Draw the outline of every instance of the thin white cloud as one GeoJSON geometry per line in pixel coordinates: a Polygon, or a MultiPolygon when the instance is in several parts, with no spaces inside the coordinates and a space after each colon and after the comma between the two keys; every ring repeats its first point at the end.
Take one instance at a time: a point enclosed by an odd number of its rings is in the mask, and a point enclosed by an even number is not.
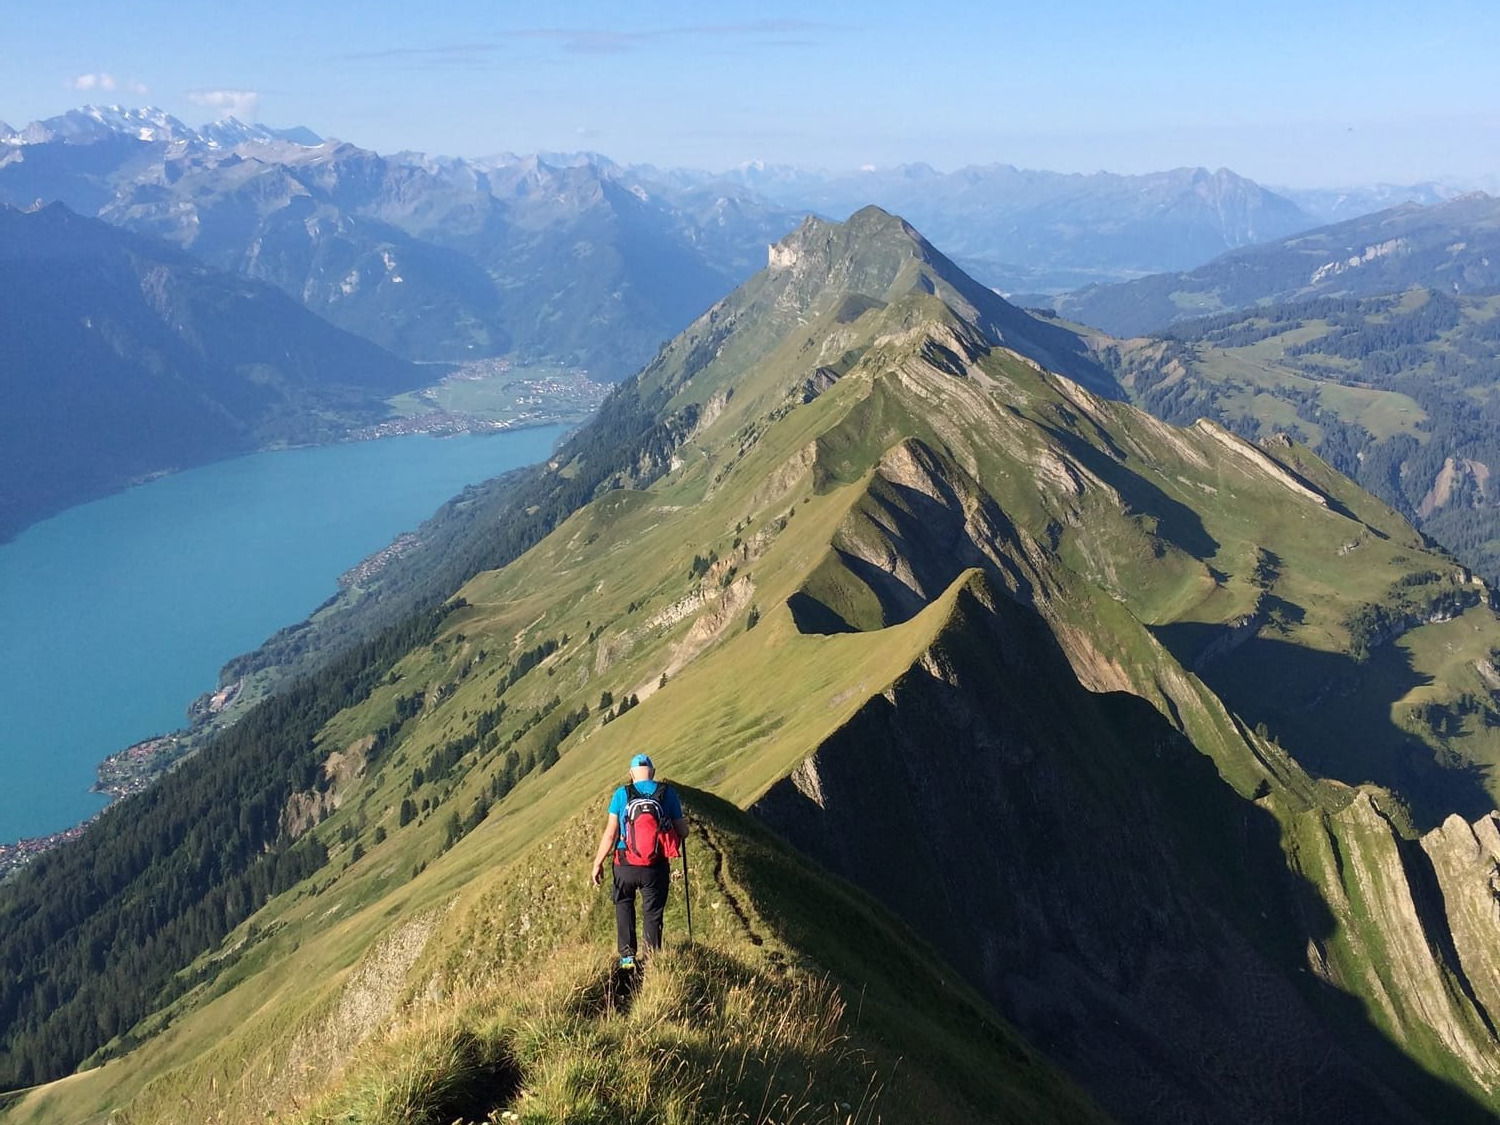
{"type": "Polygon", "coordinates": [[[72,79],[70,85],[73,90],[83,92],[111,92],[119,90],[138,96],[144,96],[150,93],[149,87],[144,83],[136,80],[122,80],[107,72],[81,74],[72,79]]]}
{"type": "Polygon", "coordinates": [[[686,39],[715,40],[767,47],[808,46],[815,35],[834,29],[834,25],[802,19],[761,19],[738,23],[677,25],[644,30],[629,30],[594,27],[532,27],[501,31],[495,41],[458,43],[432,47],[407,46],[343,55],[344,59],[365,61],[406,60],[418,66],[487,66],[495,56],[505,50],[505,41],[538,41],[552,43],[564,52],[579,54],[614,54],[632,51],[663,42],[686,39]]]}
{"type": "Polygon", "coordinates": [[[826,30],[829,25],[801,19],[761,19],[738,23],[681,25],[641,31],[604,28],[524,28],[507,33],[510,38],[553,41],[567,52],[591,54],[621,53],[662,41],[686,38],[757,41],[764,45],[785,45],[782,40],[766,37],[826,30]]]}
{"type": "Polygon", "coordinates": [[[233,117],[246,121],[253,121],[258,115],[260,95],[257,91],[229,89],[191,91],[187,95],[188,100],[194,104],[214,111],[218,119],[233,117]]]}

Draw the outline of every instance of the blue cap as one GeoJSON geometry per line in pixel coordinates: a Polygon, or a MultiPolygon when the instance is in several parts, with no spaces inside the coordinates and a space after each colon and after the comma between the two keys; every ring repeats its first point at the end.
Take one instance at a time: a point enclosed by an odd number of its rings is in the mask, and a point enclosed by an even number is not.
{"type": "Polygon", "coordinates": [[[642,766],[654,769],[654,764],[648,755],[642,753],[634,756],[631,760],[630,764],[631,768],[640,767],[642,766]]]}

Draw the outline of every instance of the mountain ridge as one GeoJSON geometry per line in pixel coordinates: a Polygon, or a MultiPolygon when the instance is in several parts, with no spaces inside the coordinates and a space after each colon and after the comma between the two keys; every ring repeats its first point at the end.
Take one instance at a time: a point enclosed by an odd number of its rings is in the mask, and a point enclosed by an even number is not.
{"type": "Polygon", "coordinates": [[[1048,293],[1198,264],[1223,251],[1315,224],[1294,203],[1226,169],[1184,168],[1143,175],[1050,173],[989,164],[942,174],[922,164],[841,175],[734,170],[720,174],[619,163],[593,152],[457,158],[406,152],[387,156],[308,133],[223,121],[194,130],[160,111],[89,107],[27,127],[0,148],[0,198],[23,206],[41,197],[174,242],[217,266],[268,281],[340,326],[409,358],[451,360],[512,353],[575,362],[608,379],[625,377],[704,306],[757,269],[762,249],[805,211],[845,215],[871,201],[908,214],[967,271],[1004,292],[1048,293]]]}
{"type": "MultiPolygon", "coordinates": [[[[0,927],[0,960],[29,972],[38,963],[25,941],[54,928],[73,951],[50,950],[55,979],[100,988],[53,880],[113,878],[90,924],[144,900],[162,869],[93,863],[129,837],[142,858],[181,829],[191,797],[246,803],[256,816],[215,821],[211,850],[250,893],[227,915],[215,879],[179,890],[179,905],[218,923],[168,965],[146,966],[137,1011],[115,1013],[113,1061],[21,1099],[16,1121],[81,1120],[129,1102],[133,1121],[168,1120],[184,1103],[233,1121],[316,1104],[394,1121],[396,1102],[359,1102],[362,1082],[393,1098],[425,1028],[459,1030],[517,1067],[498,1109],[558,1119],[614,1087],[559,1079],[585,1065],[553,1036],[521,1041],[500,1013],[523,1001],[510,967],[605,941],[606,905],[585,886],[586,844],[623,762],[644,744],[677,782],[758,815],[809,860],[902,917],[1045,1060],[1120,1120],[1260,1118],[1488,1121],[1500,1101],[1500,1057],[1484,1011],[1500,984],[1484,907],[1494,803],[1483,772],[1500,754],[1474,666],[1500,637],[1485,587],[1456,570],[1395,513],[1292,441],[1252,444],[1210,423],[1180,430],[1054,373],[983,329],[986,312],[899,219],[874,210],[841,225],[810,221],[748,283],[701,316],[616,394],[596,421],[511,500],[514,518],[556,496],[552,519],[432,610],[226,735],[240,757],[275,746],[284,765],[241,777],[229,752],[201,755],[0,892],[0,919],[31,911],[23,928],[0,927]],[[1444,743],[1395,721],[1420,700],[1455,724],[1444,743]],[[291,832],[290,807],[326,809],[291,832]]],[[[839,934],[815,919],[758,946],[738,928],[730,883],[704,885],[694,903],[708,953],[831,972],[846,1005],[901,978],[881,956],[838,960],[839,934]]],[[[20,983],[3,996],[10,1057],[57,1066],[43,1045],[77,1031],[20,983]]],[[[956,1065],[1008,1087],[1027,1069],[998,1031],[956,1065]]],[[[733,882],[754,858],[711,797],[701,813],[733,882]]],[[[583,952],[572,995],[605,989],[600,955],[583,952]]],[[[912,1065],[920,1088],[945,1089],[940,1061],[912,1065]]],[[[599,1099],[591,1113],[632,1121],[646,1111],[599,1099]]],[[[934,1032],[962,1038],[962,1018],[932,1014],[934,1032]]],[[[185,835],[170,854],[190,871],[198,843],[185,835]]],[[[687,989],[670,960],[653,986],[687,989]]],[[[420,1071],[456,1081],[463,1059],[420,1071]]],[[[756,904],[749,929],[778,916],[756,904]]]]}
{"type": "Polygon", "coordinates": [[[945,174],[919,163],[841,175],[745,168],[717,175],[696,174],[701,181],[725,180],[754,188],[774,201],[844,214],[869,201],[906,215],[971,272],[1002,291],[1055,292],[1092,280],[1116,279],[1159,271],[1167,263],[1196,264],[1232,248],[1317,225],[1296,204],[1227,169],[1181,168],[1141,175],[1062,173],[1024,169],[1006,164],[968,166],[945,174]]]}
{"type": "Polygon", "coordinates": [[[304,146],[316,146],[323,140],[304,126],[276,129],[226,116],[195,129],[155,106],[129,108],[116,104],[106,106],[86,105],[53,117],[32,122],[22,129],[16,130],[0,122],[0,143],[15,146],[41,144],[57,141],[67,144],[88,144],[107,137],[121,135],[145,142],[159,141],[202,145],[209,148],[228,147],[249,142],[289,141],[304,146]]]}
{"type": "Polygon", "coordinates": [[[411,359],[449,360],[513,354],[583,364],[602,378],[621,378],[649,356],[652,348],[752,270],[763,247],[791,221],[786,213],[735,193],[690,191],[680,201],[614,167],[387,158],[345,142],[225,121],[194,131],[160,111],[76,112],[27,128],[0,146],[0,200],[23,206],[41,198],[167,240],[225,270],[269,282],[329,321],[411,359]]]}

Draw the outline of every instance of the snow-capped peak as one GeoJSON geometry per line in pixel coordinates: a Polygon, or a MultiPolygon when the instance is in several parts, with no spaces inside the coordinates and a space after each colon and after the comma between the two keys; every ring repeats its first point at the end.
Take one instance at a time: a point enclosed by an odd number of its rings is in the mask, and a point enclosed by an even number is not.
{"type": "Polygon", "coordinates": [[[197,138],[208,146],[218,148],[231,148],[248,143],[268,143],[284,141],[304,147],[315,147],[323,143],[323,138],[302,126],[286,129],[274,129],[258,123],[246,123],[232,116],[202,126],[196,132],[197,138]]]}
{"type": "Polygon", "coordinates": [[[322,143],[322,138],[304,128],[274,129],[258,124],[248,124],[231,117],[193,129],[158,107],[127,108],[116,105],[103,106],[87,105],[58,116],[34,122],[18,132],[0,124],[0,144],[23,145],[52,143],[89,144],[120,137],[151,143],[176,143],[201,144],[211,148],[231,148],[244,143],[265,143],[283,141],[312,148],[322,143]]]}
{"type": "Polygon", "coordinates": [[[129,109],[117,105],[109,106],[88,105],[45,120],[31,123],[17,135],[19,143],[30,144],[54,142],[87,144],[117,136],[125,136],[146,142],[169,141],[193,136],[192,131],[179,120],[156,107],[129,109]]]}

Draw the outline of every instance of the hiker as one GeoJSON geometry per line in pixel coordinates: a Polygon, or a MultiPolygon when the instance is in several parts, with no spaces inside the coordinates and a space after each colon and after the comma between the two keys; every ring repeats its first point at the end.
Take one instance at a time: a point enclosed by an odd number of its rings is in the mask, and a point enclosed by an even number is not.
{"type": "Polygon", "coordinates": [[[647,954],[661,947],[663,915],[670,882],[670,858],[678,854],[689,830],[677,794],[671,787],[654,779],[654,765],[647,754],[637,754],[630,760],[629,783],[616,789],[610,802],[608,818],[593,862],[592,881],[596,886],[602,883],[605,860],[613,853],[613,899],[616,909],[617,938],[620,968],[634,968],[636,953],[635,894],[642,893],[644,950],[647,954]]]}

